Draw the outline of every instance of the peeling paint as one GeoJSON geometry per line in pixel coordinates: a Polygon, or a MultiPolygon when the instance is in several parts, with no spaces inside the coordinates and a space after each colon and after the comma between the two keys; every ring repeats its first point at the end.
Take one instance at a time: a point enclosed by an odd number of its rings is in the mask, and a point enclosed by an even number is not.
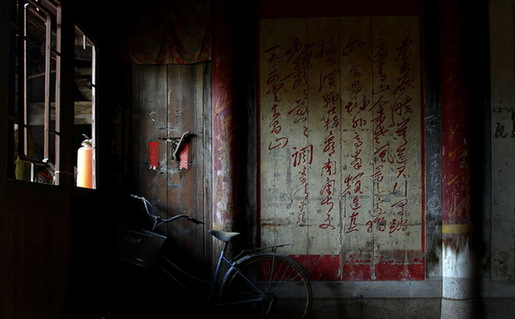
{"type": "Polygon", "coordinates": [[[217,36],[213,46],[212,81],[212,99],[213,103],[212,110],[212,165],[214,174],[213,179],[213,226],[218,229],[233,230],[239,203],[236,184],[239,182],[237,173],[238,165],[236,158],[238,136],[237,132],[238,124],[234,115],[235,111],[236,80],[234,76],[234,53],[233,49],[234,39],[232,24],[231,10],[227,10],[229,5],[227,1],[222,1],[216,8],[217,20],[224,22],[215,24],[214,32],[217,36]]]}

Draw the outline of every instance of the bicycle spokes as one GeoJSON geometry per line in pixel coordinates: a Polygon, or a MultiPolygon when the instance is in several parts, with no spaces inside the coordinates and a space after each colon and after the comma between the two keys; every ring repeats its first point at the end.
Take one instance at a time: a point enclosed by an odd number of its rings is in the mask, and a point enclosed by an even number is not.
{"type": "Polygon", "coordinates": [[[311,308],[312,294],[311,287],[304,271],[295,263],[291,259],[273,254],[267,255],[257,255],[250,258],[238,266],[239,270],[234,272],[223,285],[223,300],[241,303],[237,311],[246,315],[255,315],[262,318],[305,318],[311,308]]]}

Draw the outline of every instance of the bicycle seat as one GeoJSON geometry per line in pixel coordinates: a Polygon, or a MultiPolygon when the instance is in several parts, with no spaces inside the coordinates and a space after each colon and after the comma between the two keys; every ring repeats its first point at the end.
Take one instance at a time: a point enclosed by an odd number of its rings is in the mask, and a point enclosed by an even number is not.
{"type": "Polygon", "coordinates": [[[208,232],[216,238],[220,240],[225,242],[229,242],[231,241],[241,233],[235,232],[227,232],[218,230],[214,230],[212,229],[208,232]]]}

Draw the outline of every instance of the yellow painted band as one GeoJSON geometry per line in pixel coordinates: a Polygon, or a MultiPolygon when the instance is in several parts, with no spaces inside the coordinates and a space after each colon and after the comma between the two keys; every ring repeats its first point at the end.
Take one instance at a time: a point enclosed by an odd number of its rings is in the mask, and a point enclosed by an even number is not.
{"type": "Polygon", "coordinates": [[[442,227],[442,233],[447,234],[466,234],[471,232],[472,230],[472,224],[443,224],[442,227]]]}

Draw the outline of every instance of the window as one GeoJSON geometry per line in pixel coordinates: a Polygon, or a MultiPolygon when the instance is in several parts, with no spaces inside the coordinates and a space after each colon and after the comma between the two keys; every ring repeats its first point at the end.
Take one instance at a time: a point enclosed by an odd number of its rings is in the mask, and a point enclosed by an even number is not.
{"type": "Polygon", "coordinates": [[[95,139],[96,135],[95,128],[95,80],[96,48],[93,42],[78,25],[75,28],[75,58],[74,62],[75,82],[76,91],[74,97],[74,144],[78,148],[76,161],[77,173],[76,185],[79,187],[90,188],[96,188],[96,174],[95,139]]]}
{"type": "Polygon", "coordinates": [[[17,180],[39,183],[58,185],[61,174],[74,175],[78,187],[95,188],[95,137],[94,120],[95,98],[95,45],[80,27],[75,26],[75,61],[62,66],[61,47],[61,5],[53,0],[12,0],[10,24],[9,49],[11,53],[9,59],[9,101],[8,114],[9,128],[8,176],[17,180]],[[76,154],[76,171],[60,171],[62,146],[61,128],[73,127],[73,137],[76,149],[70,151],[76,154]],[[73,96],[74,104],[61,102],[60,82],[64,80],[71,81],[73,79],[61,79],[61,74],[69,74],[65,68],[73,68],[74,76],[74,89],[73,96]],[[69,105],[74,108],[65,114],[74,114],[74,123],[64,123],[61,118],[62,108],[69,105]],[[89,161],[84,165],[84,149],[88,149],[89,161]],[[83,141],[86,147],[80,147],[83,141]]]}
{"type": "Polygon", "coordinates": [[[8,171],[10,176],[20,180],[50,184],[56,184],[55,175],[59,159],[56,155],[59,143],[59,123],[57,114],[59,114],[59,75],[57,71],[60,66],[60,35],[59,6],[53,2],[41,0],[42,1],[18,1],[11,24],[10,48],[15,54],[10,55],[10,70],[9,129],[9,133],[12,141],[10,167],[8,171]]]}

